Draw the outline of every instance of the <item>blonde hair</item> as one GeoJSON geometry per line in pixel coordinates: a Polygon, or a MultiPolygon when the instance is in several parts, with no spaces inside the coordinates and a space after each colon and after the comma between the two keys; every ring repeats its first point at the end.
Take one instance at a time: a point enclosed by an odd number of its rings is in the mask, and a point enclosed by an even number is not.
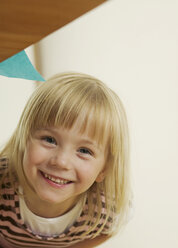
{"type": "Polygon", "coordinates": [[[103,181],[98,183],[96,182],[87,190],[88,202],[88,209],[89,213],[87,222],[90,223],[90,228],[85,234],[90,232],[99,225],[102,214],[102,192],[105,197],[106,213],[106,217],[104,223],[99,228],[95,236],[101,233],[110,216],[114,213],[119,215],[118,228],[122,225],[129,206],[130,194],[129,165],[129,148],[128,127],[126,115],[121,101],[117,95],[101,81],[88,75],[76,73],[66,73],[57,75],[41,85],[36,89],[27,103],[15,132],[0,155],[2,157],[7,157],[9,165],[8,172],[10,176],[12,184],[17,183],[29,187],[24,175],[23,168],[23,158],[26,145],[28,140],[36,129],[53,125],[71,129],[78,119],[81,124],[80,129],[81,132],[86,132],[99,143],[107,142],[108,157],[106,163],[106,175],[103,181]],[[96,197],[96,204],[93,204],[93,196],[94,192],[96,197]],[[97,216],[95,216],[95,206],[97,206],[97,216]],[[97,218],[94,223],[90,220],[97,218]]]}

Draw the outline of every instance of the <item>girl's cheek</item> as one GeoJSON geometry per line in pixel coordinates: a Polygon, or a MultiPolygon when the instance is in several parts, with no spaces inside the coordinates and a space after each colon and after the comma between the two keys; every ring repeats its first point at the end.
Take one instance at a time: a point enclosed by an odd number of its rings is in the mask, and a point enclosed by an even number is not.
{"type": "Polygon", "coordinates": [[[35,150],[31,151],[28,157],[30,158],[28,159],[35,163],[38,163],[43,160],[48,158],[50,156],[47,152],[42,149],[33,149],[35,150]]]}
{"type": "Polygon", "coordinates": [[[24,158],[24,162],[28,163],[29,162],[33,163],[33,162],[35,163],[41,160],[42,157],[44,157],[45,153],[42,148],[41,150],[39,146],[32,145],[28,145],[26,152],[25,150],[24,158]]]}
{"type": "Polygon", "coordinates": [[[90,169],[92,168],[84,168],[80,170],[78,170],[78,172],[79,176],[85,180],[88,181],[94,181],[95,177],[95,173],[90,169]]]}

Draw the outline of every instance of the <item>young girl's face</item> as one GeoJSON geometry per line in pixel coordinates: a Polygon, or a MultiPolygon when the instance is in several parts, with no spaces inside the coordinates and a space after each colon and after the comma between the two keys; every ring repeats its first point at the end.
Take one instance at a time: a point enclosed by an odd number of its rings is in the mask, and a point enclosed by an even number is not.
{"type": "Polygon", "coordinates": [[[105,146],[99,145],[93,140],[90,139],[85,133],[81,134],[77,129],[76,125],[71,129],[67,130],[60,127],[50,127],[38,130],[33,134],[32,138],[28,141],[27,148],[24,155],[24,161],[23,166],[24,172],[28,181],[39,200],[40,199],[41,203],[46,202],[53,204],[57,204],[65,206],[66,210],[72,206],[70,206],[80,194],[84,192],[96,181],[102,180],[104,176],[104,167],[107,156],[105,146]]]}

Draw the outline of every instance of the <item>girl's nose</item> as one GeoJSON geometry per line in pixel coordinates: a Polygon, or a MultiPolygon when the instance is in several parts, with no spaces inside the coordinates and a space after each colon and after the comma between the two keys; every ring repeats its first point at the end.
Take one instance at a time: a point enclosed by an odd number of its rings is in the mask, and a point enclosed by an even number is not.
{"type": "Polygon", "coordinates": [[[57,167],[62,169],[69,170],[71,167],[71,162],[70,162],[71,160],[70,159],[69,152],[65,151],[61,151],[57,150],[51,157],[50,162],[50,164],[57,167]]]}

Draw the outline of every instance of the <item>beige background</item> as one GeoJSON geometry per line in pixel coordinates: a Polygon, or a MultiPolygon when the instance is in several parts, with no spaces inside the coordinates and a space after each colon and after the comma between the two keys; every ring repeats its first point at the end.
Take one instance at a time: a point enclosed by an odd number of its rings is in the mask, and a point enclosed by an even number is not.
{"type": "MultiPolygon", "coordinates": [[[[70,70],[88,73],[101,79],[117,92],[124,104],[128,115],[131,138],[131,161],[135,208],[133,217],[124,230],[114,238],[99,246],[105,248],[111,247],[134,248],[165,248],[169,247],[174,248],[178,247],[178,192],[178,158],[177,154],[178,142],[178,86],[177,82],[178,76],[177,72],[178,66],[178,33],[177,29],[178,23],[178,0],[111,0],[44,39],[37,45],[41,71],[45,79],[56,73],[70,70]]],[[[0,142],[2,146],[14,129],[27,99],[35,87],[34,82],[20,79],[10,79],[0,76],[0,109],[1,117],[0,142]]],[[[33,62],[33,46],[26,50],[33,62]]]]}

